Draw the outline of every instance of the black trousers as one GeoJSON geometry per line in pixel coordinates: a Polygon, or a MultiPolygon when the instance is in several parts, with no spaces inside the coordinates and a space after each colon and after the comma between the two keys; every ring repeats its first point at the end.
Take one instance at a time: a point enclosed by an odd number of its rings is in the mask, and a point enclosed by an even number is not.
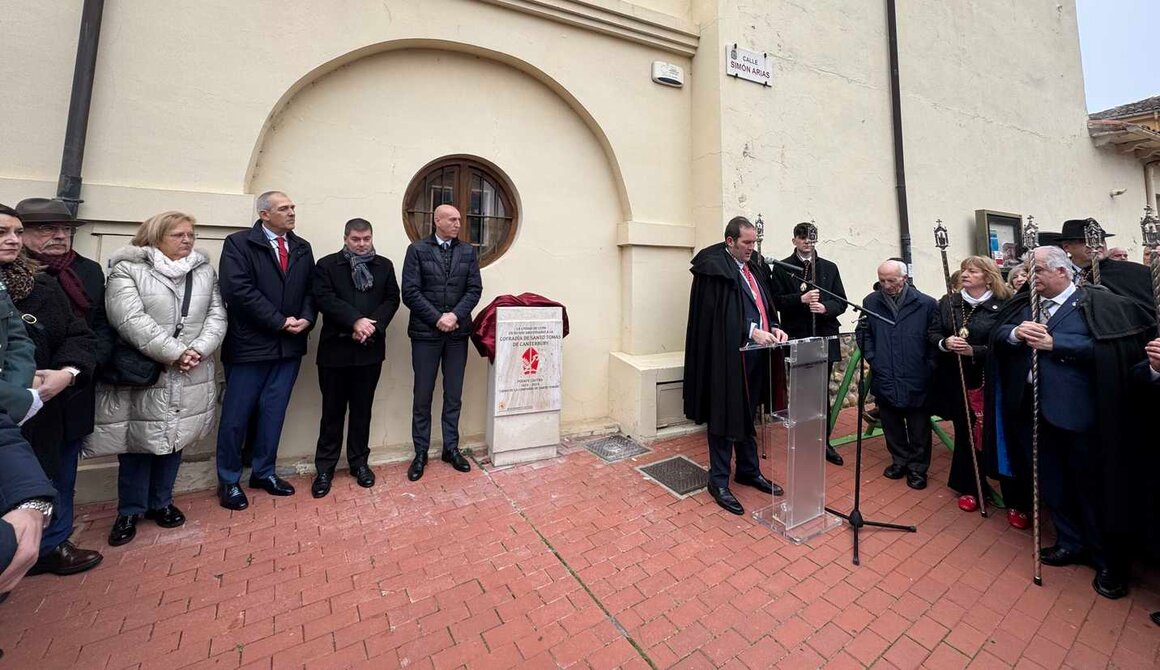
{"type": "Polygon", "coordinates": [[[763,372],[762,367],[768,364],[768,352],[747,352],[744,357],[746,377],[749,391],[746,402],[746,424],[750,433],[744,441],[736,441],[710,432],[707,436],[710,466],[709,473],[709,485],[718,488],[728,488],[731,461],[736,458],[736,476],[743,478],[752,477],[761,474],[757,454],[757,448],[753,426],[756,415],[756,409],[761,395],[759,387],[763,372]]]}
{"type": "MultiPolygon", "coordinates": [[[[1040,493],[1044,505],[1051,514],[1057,537],[1057,544],[1067,549],[1087,552],[1097,568],[1124,569],[1118,552],[1113,550],[1113,543],[1100,522],[1100,512],[1105,500],[1101,465],[1095,448],[1098,438],[1094,434],[1069,431],[1053,425],[1041,417],[1039,439],[1040,471],[1040,493]]],[[[1030,464],[1030,437],[1026,442],[1025,457],[1030,464]]]]}
{"type": "Polygon", "coordinates": [[[880,420],[886,442],[894,464],[905,468],[910,472],[925,476],[930,464],[932,444],[931,412],[924,408],[904,408],[894,407],[879,397],[876,402],[880,413],[880,420]]]}
{"type": "Polygon", "coordinates": [[[442,338],[437,340],[426,340],[412,339],[412,360],[414,377],[413,400],[412,433],[416,454],[426,454],[430,446],[431,422],[431,407],[437,375],[441,368],[443,375],[443,404],[441,422],[444,453],[458,449],[459,436],[458,425],[461,408],[461,399],[468,349],[468,339],[456,339],[442,338]]]}
{"type": "Polygon", "coordinates": [[[333,472],[339,460],[343,439],[343,423],[347,423],[346,443],[347,461],[351,470],[367,464],[371,414],[375,391],[381,374],[382,363],[369,365],[345,367],[318,367],[318,376],[322,399],[322,409],[315,461],[317,472],[333,472]]]}

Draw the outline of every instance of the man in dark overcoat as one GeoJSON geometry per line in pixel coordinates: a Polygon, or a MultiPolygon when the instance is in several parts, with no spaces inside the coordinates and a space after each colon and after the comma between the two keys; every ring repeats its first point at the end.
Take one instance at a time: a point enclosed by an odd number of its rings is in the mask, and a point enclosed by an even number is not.
{"type": "Polygon", "coordinates": [[[931,416],[928,396],[936,351],[928,341],[929,328],[938,317],[938,304],[909,283],[906,263],[889,259],[878,267],[879,288],[862,301],[866,309],[894,320],[894,326],[875,318],[864,319],[857,328],[859,346],[871,370],[871,390],[875,398],[885,439],[893,462],[882,473],[889,479],[906,479],[909,487],[920,490],[926,487],[932,447],[931,416]]]}
{"type": "Polygon", "coordinates": [[[250,229],[227,236],[220,259],[219,280],[221,295],[227,306],[228,328],[221,354],[225,369],[226,385],[218,433],[217,460],[220,505],[236,511],[248,507],[248,500],[240,485],[243,466],[241,458],[242,445],[253,414],[258,416],[249,486],[276,496],[294,495],[295,489],[275,473],[278,446],[291,393],[307,348],[308,332],[317,317],[310,290],[315,262],[309,242],[292,232],[296,225],[296,205],[284,192],[271,191],[261,194],[256,201],[259,218],[250,229]]]}
{"type": "Polygon", "coordinates": [[[443,370],[443,407],[441,421],[443,442],[441,459],[460,472],[470,472],[470,464],[459,449],[459,423],[462,391],[473,311],[482,296],[482,282],[477,254],[473,246],[458,240],[461,223],[460,211],[448,204],[441,204],[433,212],[434,231],[430,236],[413,242],[406,251],[402,276],[402,299],[410,311],[408,334],[411,340],[414,377],[412,431],[415,455],[408,472],[408,480],[415,481],[422,477],[428,458],[431,429],[431,406],[437,374],[443,370]]]}
{"type": "Polygon", "coordinates": [[[317,352],[318,375],[322,399],[322,409],[315,461],[317,475],[310,489],[314,498],[321,498],[329,492],[343,442],[343,424],[349,410],[346,450],[350,472],[360,486],[368,489],[375,484],[375,474],[368,465],[371,410],[385,355],[386,330],[400,303],[400,294],[392,262],[374,251],[372,225],[364,219],[356,218],[345,223],[343,250],[319,259],[315,268],[312,291],[322,322],[317,352]]]}
{"type": "MultiPolygon", "coordinates": [[[[781,319],[780,324],[792,340],[814,336],[824,337],[837,336],[841,330],[838,317],[848,309],[845,303],[834,298],[831,293],[845,300],[846,296],[837,264],[818,256],[815,241],[810,239],[813,224],[803,222],[794,226],[792,241],[795,251],[781,262],[798,267],[797,276],[810,280],[830,293],[824,293],[795,279],[791,273],[779,265],[771,271],[774,281],[774,301],[781,319]]],[[[843,465],[843,459],[829,443],[832,405],[827,401],[827,430],[826,461],[836,465],[843,465]]],[[[840,358],[840,343],[836,339],[830,342],[827,375],[828,380],[834,365],[840,358]]]]}
{"type": "Polygon", "coordinates": [[[768,266],[752,253],[756,244],[756,228],[745,217],[734,217],[725,228],[724,241],[702,249],[692,260],[692,282],[686,338],[684,374],[684,410],[686,417],[698,424],[706,423],[710,466],[708,492],[721,507],[734,514],[743,514],[743,507],[729,487],[730,462],[736,458],[735,482],[772,494],[781,494],[781,488],[763,476],[758,461],[754,422],[758,405],[768,398],[769,350],[739,351],[746,344],[765,345],[788,341],[788,335],[778,327],[768,266]]]}
{"type": "MultiPolygon", "coordinates": [[[[76,315],[83,319],[96,338],[95,362],[99,367],[111,352],[113,341],[104,306],[104,274],[98,263],[77,253],[72,245],[75,228],[81,224],[63,202],[43,198],[28,198],[17,204],[16,209],[24,225],[24,247],[30,257],[43,264],[47,274],[56,278],[76,315]]],[[[40,557],[30,574],[71,575],[91,569],[101,562],[103,556],[97,551],[78,548],[70,540],[74,523],[74,503],[77,471],[84,438],[94,430],[96,375],[74,376],[74,387],[60,399],[63,435],[57,467],[51,478],[58,493],[53,521],[43,534],[40,557]]]]}
{"type": "Polygon", "coordinates": [[[1025,472],[1032,471],[1033,388],[1031,384],[1031,352],[1038,349],[1040,494],[1056,528],[1056,544],[1041,550],[1042,562],[1052,567],[1087,563],[1097,568],[1093,587],[1099,595],[1114,599],[1127,594],[1128,558],[1125,536],[1133,530],[1132,490],[1135,420],[1130,411],[1133,369],[1145,358],[1144,346],[1155,318],[1132,301],[1095,286],[1075,287],[1068,256],[1059,247],[1039,247],[1032,253],[1032,278],[1041,301],[1040,321],[1033,321],[1028,291],[1021,291],[1002,309],[1001,323],[992,334],[995,376],[993,403],[995,427],[991,431],[1001,459],[1022,458],[1025,472]]]}

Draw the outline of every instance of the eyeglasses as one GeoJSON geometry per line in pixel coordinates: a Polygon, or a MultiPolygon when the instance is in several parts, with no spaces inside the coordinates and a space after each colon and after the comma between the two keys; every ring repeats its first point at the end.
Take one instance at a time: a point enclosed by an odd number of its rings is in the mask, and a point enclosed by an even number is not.
{"type": "Polygon", "coordinates": [[[187,239],[192,241],[197,239],[196,233],[171,233],[166,236],[170,239],[177,240],[183,240],[187,239]]]}

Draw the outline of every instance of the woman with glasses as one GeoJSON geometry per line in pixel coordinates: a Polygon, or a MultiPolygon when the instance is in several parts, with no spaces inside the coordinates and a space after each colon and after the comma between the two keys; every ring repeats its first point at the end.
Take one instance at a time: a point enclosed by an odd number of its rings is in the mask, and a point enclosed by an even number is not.
{"type": "Polygon", "coordinates": [[[180,527],[186,519],[173,502],[173,489],[183,449],[208,436],[213,425],[217,394],[213,356],[226,332],[226,314],[218,288],[217,277],[204,252],[195,249],[194,217],[171,210],[148,219],[139,228],[130,245],[112,254],[114,265],[106,286],[106,306],[109,323],[123,341],[161,368],[155,382],[148,386],[101,383],[98,388],[96,428],[87,446],[86,455],[119,454],[118,514],[108,539],[110,546],[125,545],[135,537],[137,521],[143,516],[164,528],[180,527]]]}

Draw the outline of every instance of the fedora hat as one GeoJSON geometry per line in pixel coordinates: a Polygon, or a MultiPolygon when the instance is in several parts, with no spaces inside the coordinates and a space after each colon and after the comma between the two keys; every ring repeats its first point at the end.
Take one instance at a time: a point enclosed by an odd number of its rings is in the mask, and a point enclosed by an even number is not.
{"type": "MultiPolygon", "coordinates": [[[[1085,228],[1089,222],[1095,222],[1098,227],[1099,224],[1093,219],[1087,218],[1085,219],[1074,219],[1065,221],[1058,238],[1058,242],[1069,241],[1086,241],[1085,228]]],[[[1104,238],[1111,238],[1115,234],[1104,232],[1104,238]]]]}
{"type": "Polygon", "coordinates": [[[45,198],[28,198],[19,202],[15,209],[20,219],[24,225],[51,224],[63,224],[78,226],[83,223],[75,218],[65,204],[61,201],[45,198]]]}

